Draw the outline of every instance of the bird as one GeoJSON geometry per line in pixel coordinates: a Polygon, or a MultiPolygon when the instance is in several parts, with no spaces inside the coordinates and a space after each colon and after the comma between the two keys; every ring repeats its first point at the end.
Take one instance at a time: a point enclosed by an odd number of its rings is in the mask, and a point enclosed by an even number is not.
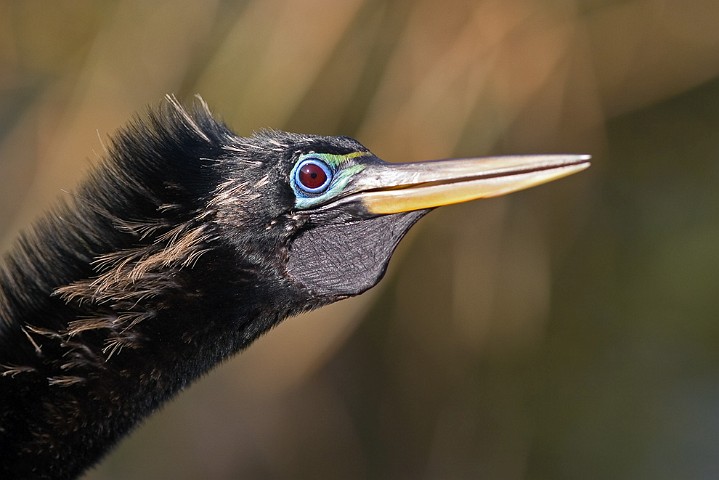
{"type": "Polygon", "coordinates": [[[200,96],[187,108],[171,95],[115,134],[104,156],[83,182],[19,237],[0,262],[0,478],[71,479],[93,465],[148,415],[218,363],[242,350],[282,320],[364,292],[379,282],[399,241],[418,220],[436,207],[506,194],[576,173],[590,166],[588,155],[540,155],[455,159],[410,163],[386,163],[353,138],[289,133],[266,129],[243,138],[214,116],[200,96]]]}

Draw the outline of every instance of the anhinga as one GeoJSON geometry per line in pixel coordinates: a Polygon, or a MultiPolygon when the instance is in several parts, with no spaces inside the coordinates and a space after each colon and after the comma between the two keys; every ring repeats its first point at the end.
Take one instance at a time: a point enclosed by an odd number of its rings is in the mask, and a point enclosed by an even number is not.
{"type": "Polygon", "coordinates": [[[354,139],[267,131],[240,138],[211,116],[203,102],[189,113],[170,96],[163,106],[119,133],[104,160],[74,194],[19,239],[0,267],[0,478],[73,478],[91,465],[145,416],[217,363],[249,345],[257,337],[283,319],[366,291],[380,280],[396,245],[413,224],[434,207],[512,192],[578,172],[588,166],[588,156],[522,156],[396,164],[385,163],[354,139]]]}

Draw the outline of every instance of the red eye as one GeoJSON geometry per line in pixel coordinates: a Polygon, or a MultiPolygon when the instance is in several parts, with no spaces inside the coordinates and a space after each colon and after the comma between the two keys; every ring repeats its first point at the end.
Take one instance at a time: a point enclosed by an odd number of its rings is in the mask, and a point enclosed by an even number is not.
{"type": "Polygon", "coordinates": [[[295,179],[298,186],[303,190],[309,193],[321,193],[326,189],[330,182],[332,174],[328,166],[318,159],[314,158],[309,158],[300,164],[297,169],[295,175],[295,179]]]}
{"type": "Polygon", "coordinates": [[[299,179],[302,185],[312,190],[321,187],[327,179],[327,175],[323,169],[319,165],[312,163],[306,163],[300,170],[299,175],[299,179]]]}

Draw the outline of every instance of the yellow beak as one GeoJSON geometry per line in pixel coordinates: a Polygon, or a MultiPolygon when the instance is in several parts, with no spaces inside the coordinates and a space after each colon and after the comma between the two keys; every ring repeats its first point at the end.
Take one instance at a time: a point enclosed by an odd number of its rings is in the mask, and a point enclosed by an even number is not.
{"type": "Polygon", "coordinates": [[[355,193],[339,200],[338,204],[348,201],[360,203],[369,214],[390,214],[430,208],[484,198],[495,197],[539,185],[582,171],[590,165],[588,155],[531,155],[443,160],[416,163],[396,164],[382,162],[368,165],[357,178],[352,188],[355,193]]]}

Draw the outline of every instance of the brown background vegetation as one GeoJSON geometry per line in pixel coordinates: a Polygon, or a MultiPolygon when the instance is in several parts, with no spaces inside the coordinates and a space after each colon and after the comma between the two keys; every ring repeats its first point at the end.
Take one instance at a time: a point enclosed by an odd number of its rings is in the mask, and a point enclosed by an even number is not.
{"type": "Polygon", "coordinates": [[[200,381],[140,428],[84,479],[379,478],[595,479],[604,478],[716,478],[719,473],[719,188],[719,3],[711,0],[526,0],[432,1],[326,0],[5,2],[0,3],[0,241],[3,249],[65,190],[71,190],[101,154],[108,135],[168,92],[189,102],[197,92],[241,135],[266,127],[356,137],[387,161],[399,161],[509,153],[592,153],[594,166],[580,175],[510,197],[445,208],[432,214],[404,241],[382,285],[370,293],[304,317],[290,319],[243,353],[200,381]]]}

